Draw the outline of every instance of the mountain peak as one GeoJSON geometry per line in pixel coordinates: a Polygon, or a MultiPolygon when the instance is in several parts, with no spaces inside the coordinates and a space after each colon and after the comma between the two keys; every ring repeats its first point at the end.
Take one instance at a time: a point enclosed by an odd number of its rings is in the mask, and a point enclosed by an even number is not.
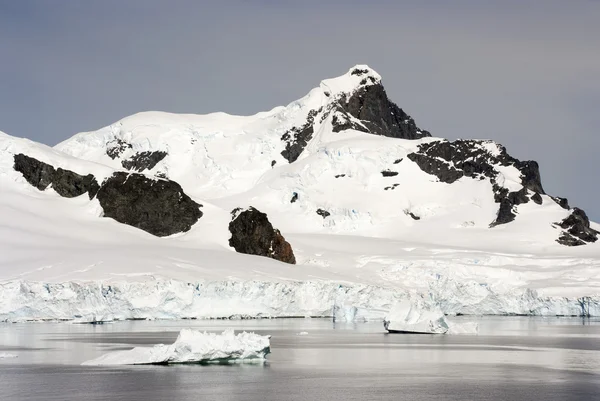
{"type": "Polygon", "coordinates": [[[359,64],[349,69],[347,73],[339,77],[323,80],[320,85],[320,86],[326,96],[338,96],[336,95],[351,93],[364,86],[375,85],[381,83],[381,76],[374,70],[367,65],[361,65],[359,64]]]}

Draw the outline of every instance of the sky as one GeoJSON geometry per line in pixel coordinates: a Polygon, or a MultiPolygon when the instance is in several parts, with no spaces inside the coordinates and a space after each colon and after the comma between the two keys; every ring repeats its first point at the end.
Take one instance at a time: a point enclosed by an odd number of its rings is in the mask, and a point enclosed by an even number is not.
{"type": "Polygon", "coordinates": [[[341,75],[356,64],[367,64],[381,74],[389,97],[416,119],[417,125],[438,137],[492,139],[505,145],[513,157],[540,162],[543,185],[547,193],[568,198],[572,206],[582,207],[594,221],[600,221],[600,157],[600,0],[471,0],[373,1],[253,0],[243,1],[125,0],[0,0],[0,131],[53,145],[79,132],[96,130],[137,112],[152,110],[201,114],[217,111],[246,115],[270,109],[302,97],[323,79],[341,75]]]}

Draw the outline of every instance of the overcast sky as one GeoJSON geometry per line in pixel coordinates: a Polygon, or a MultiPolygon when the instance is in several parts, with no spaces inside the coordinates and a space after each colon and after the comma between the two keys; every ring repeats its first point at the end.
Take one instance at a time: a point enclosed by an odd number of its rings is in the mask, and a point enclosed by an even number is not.
{"type": "Polygon", "coordinates": [[[594,220],[600,221],[600,135],[600,0],[581,0],[359,1],[266,0],[258,1],[96,0],[0,0],[0,131],[53,145],[81,131],[95,130],[136,112],[150,110],[193,113],[223,111],[235,114],[251,114],[299,99],[325,78],[341,75],[355,64],[368,64],[380,73],[389,96],[434,136],[450,138],[491,138],[505,145],[514,157],[539,161],[546,192],[570,198],[571,205],[583,207],[594,220]]]}

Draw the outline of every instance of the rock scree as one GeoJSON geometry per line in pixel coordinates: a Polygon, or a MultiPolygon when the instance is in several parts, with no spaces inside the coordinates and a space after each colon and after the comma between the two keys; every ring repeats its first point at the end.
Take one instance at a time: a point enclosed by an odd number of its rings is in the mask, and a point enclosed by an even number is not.
{"type": "Polygon", "coordinates": [[[237,208],[232,211],[232,219],[229,225],[229,230],[231,234],[229,241],[229,245],[234,248],[236,252],[267,257],[283,262],[291,264],[295,264],[296,260],[291,246],[281,234],[279,230],[275,229],[269,221],[266,214],[252,207],[245,209],[237,208]]]}

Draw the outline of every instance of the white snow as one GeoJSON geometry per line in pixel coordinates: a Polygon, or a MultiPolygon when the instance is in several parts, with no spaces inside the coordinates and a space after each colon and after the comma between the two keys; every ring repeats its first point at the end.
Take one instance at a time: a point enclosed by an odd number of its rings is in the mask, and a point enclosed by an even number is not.
{"type": "Polygon", "coordinates": [[[264,336],[253,333],[244,332],[236,334],[230,329],[225,331],[221,334],[208,333],[190,329],[183,329],[174,343],[170,345],[159,344],[152,347],[137,347],[130,350],[111,352],[100,357],[83,363],[82,365],[137,365],[146,364],[227,363],[251,363],[264,362],[266,357],[270,352],[270,336],[264,336]]]}
{"type": "MultiPolygon", "coordinates": [[[[570,214],[544,194],[542,206],[531,202],[518,206],[515,222],[490,228],[498,210],[490,181],[464,177],[452,184],[441,183],[406,157],[422,143],[440,140],[434,137],[413,141],[377,136],[351,130],[332,132],[331,117],[317,116],[314,136],[299,159],[291,165],[280,155],[286,144],[280,138],[289,128],[303,124],[309,111],[327,106],[333,97],[356,90],[366,76],[377,82],[382,78],[367,66],[357,66],[341,77],[326,80],[301,100],[252,116],[233,116],[223,113],[184,115],[156,112],[139,113],[94,132],[80,133],[52,148],[0,132],[0,321],[19,321],[53,319],[92,321],[137,318],[206,318],[245,315],[255,317],[300,316],[335,316],[336,320],[383,319],[394,304],[406,300],[440,307],[444,314],[473,314],[600,315],[600,242],[570,249],[555,243],[560,231],[551,225],[570,214]],[[162,173],[181,184],[186,193],[203,205],[204,216],[186,233],[160,238],[103,217],[98,201],[84,196],[68,199],[61,197],[50,188],[40,192],[13,169],[14,154],[23,153],[47,163],[83,174],[93,173],[100,181],[122,167],[121,162],[139,151],[168,151],[168,155],[147,175],[162,173]],[[230,211],[251,206],[264,211],[293,247],[298,264],[294,266],[259,257],[237,254],[228,246],[230,211]],[[114,161],[106,154],[107,146],[118,138],[133,145],[114,161]],[[324,219],[315,213],[319,207],[332,214],[324,219]],[[381,171],[389,169],[400,174],[383,178],[381,171]],[[368,71],[361,76],[350,73],[356,68],[368,71]],[[295,191],[298,201],[289,202],[295,191]],[[409,212],[421,218],[414,221],[409,212]]],[[[520,189],[520,179],[514,167],[495,166],[507,188],[520,189]]],[[[488,140],[481,146],[494,155],[500,151],[497,144],[488,140]]]]}
{"type": "Polygon", "coordinates": [[[388,316],[384,320],[384,325],[385,329],[391,332],[425,334],[475,334],[477,331],[477,325],[471,322],[466,324],[452,323],[449,322],[440,308],[435,306],[423,304],[422,302],[417,302],[403,301],[393,306],[388,316]]]}

